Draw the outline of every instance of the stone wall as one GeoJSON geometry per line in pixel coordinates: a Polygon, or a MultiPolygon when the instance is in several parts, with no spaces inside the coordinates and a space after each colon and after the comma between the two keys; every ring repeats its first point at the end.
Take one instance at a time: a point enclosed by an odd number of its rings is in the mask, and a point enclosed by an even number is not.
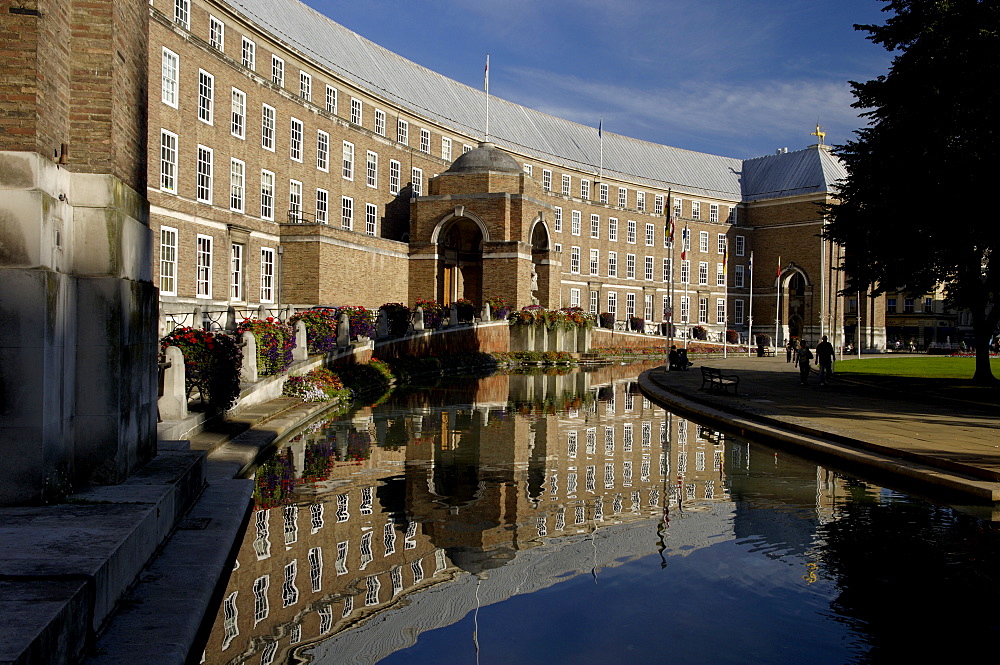
{"type": "Polygon", "coordinates": [[[506,321],[499,322],[483,323],[436,331],[426,331],[402,339],[377,343],[374,353],[375,357],[382,359],[393,359],[409,356],[444,356],[462,353],[480,352],[485,353],[510,351],[510,328],[506,321]]]}

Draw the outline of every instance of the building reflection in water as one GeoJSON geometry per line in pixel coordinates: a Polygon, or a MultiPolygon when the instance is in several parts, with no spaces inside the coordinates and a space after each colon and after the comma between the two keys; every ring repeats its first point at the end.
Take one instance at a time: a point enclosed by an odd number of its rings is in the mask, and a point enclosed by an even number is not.
{"type": "Polygon", "coordinates": [[[362,408],[337,420],[314,424],[293,438],[257,474],[257,504],[205,653],[207,663],[333,662],[342,658],[373,662],[415,642],[421,632],[456,622],[478,607],[543,588],[578,575],[599,575],[602,569],[658,552],[663,560],[736,536],[726,460],[744,483],[751,478],[749,447],[658,408],[642,396],[634,379],[645,367],[632,365],[555,375],[503,375],[393,396],[380,406],[362,408]],[[377,614],[393,611],[393,621],[369,621],[377,614]]]}

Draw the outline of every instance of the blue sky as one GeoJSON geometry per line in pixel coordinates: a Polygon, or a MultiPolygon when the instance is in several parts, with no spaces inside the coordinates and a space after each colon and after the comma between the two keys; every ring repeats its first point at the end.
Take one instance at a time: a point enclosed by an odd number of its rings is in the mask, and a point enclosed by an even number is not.
{"type": "Polygon", "coordinates": [[[868,80],[886,72],[892,56],[853,29],[853,23],[883,23],[886,17],[880,0],[626,0],[419,0],[304,0],[309,5],[370,40],[443,75],[481,89],[485,54],[490,53],[490,93],[566,119],[595,126],[603,114],[604,130],[682,148],[742,158],[771,154],[779,146],[797,150],[817,141],[811,134],[817,119],[827,132],[826,143],[844,143],[863,122],[857,115],[847,80],[868,80]]]}

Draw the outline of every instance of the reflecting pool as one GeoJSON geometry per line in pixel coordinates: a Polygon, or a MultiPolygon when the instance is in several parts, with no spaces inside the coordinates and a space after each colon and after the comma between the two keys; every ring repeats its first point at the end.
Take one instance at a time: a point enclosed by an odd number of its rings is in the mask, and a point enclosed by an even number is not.
{"type": "Polygon", "coordinates": [[[378,402],[312,425],[289,440],[257,473],[255,509],[207,648],[205,663],[226,663],[829,663],[922,662],[990,650],[1000,634],[995,606],[1000,588],[1000,542],[993,524],[941,505],[931,504],[679,417],[645,400],[634,381],[645,365],[616,366],[560,374],[501,375],[480,379],[448,379],[439,385],[399,391],[378,402]]]}

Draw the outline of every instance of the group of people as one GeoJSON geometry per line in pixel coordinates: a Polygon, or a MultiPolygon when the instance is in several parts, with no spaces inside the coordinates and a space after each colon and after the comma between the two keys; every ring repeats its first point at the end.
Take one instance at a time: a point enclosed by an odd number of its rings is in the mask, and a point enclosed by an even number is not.
{"type": "Polygon", "coordinates": [[[804,340],[800,340],[798,348],[796,347],[793,340],[789,340],[786,349],[786,362],[793,362],[798,366],[800,373],[800,385],[806,385],[810,371],[810,361],[819,366],[819,385],[825,385],[832,375],[832,368],[835,351],[827,336],[823,335],[822,340],[816,347],[814,355],[804,340]]]}
{"type": "Polygon", "coordinates": [[[669,370],[686,370],[694,364],[689,361],[686,348],[677,349],[676,345],[672,345],[668,354],[669,370]]]}

